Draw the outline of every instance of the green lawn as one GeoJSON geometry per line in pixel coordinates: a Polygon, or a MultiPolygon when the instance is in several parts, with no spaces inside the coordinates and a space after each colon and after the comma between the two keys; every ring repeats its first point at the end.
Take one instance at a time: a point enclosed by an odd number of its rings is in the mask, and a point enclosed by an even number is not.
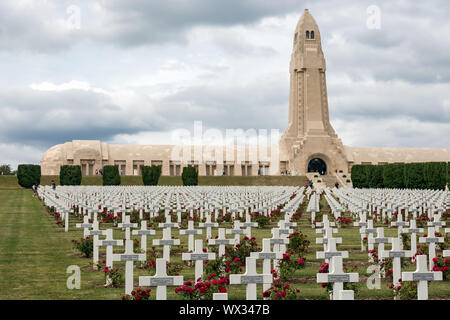
{"type": "MultiPolygon", "coordinates": [[[[268,185],[291,186],[303,186],[307,178],[303,176],[247,176],[243,177],[235,176],[199,176],[199,185],[237,186],[261,186],[268,185]]],[[[22,188],[18,185],[16,176],[0,176],[0,189],[13,189],[22,188]]],[[[181,186],[182,184],[181,176],[161,176],[159,180],[159,185],[176,186],[181,186]]],[[[121,185],[143,185],[142,178],[141,176],[121,176],[121,185]]],[[[102,176],[83,176],[81,185],[102,185],[102,176]]],[[[55,181],[56,185],[59,185],[59,176],[41,176],[41,185],[50,185],[52,181],[55,181]]]]}
{"type": "MultiPolygon", "coordinates": [[[[73,248],[71,240],[82,238],[82,231],[75,228],[76,219],[71,217],[70,228],[68,233],[55,224],[55,219],[45,210],[38,198],[33,198],[31,190],[17,189],[0,189],[0,251],[0,299],[120,299],[125,288],[104,288],[104,273],[92,270],[92,260],[82,257],[73,248]],[[81,290],[68,290],[66,284],[67,279],[70,275],[65,272],[70,265],[78,265],[81,269],[81,290]]],[[[314,243],[316,235],[309,222],[309,214],[305,213],[300,221],[300,225],[297,229],[308,235],[312,243],[310,247],[311,252],[307,254],[307,266],[297,272],[291,279],[291,286],[301,288],[300,296],[304,299],[327,299],[325,289],[315,282],[315,275],[323,262],[315,258],[315,251],[322,248],[314,243]]],[[[369,265],[366,253],[360,251],[359,243],[360,237],[357,227],[340,228],[338,236],[343,238],[344,245],[340,246],[340,250],[348,250],[351,258],[344,261],[349,265],[357,265],[360,276],[360,292],[356,299],[392,299],[392,295],[384,279],[379,290],[368,290],[365,283],[368,276],[365,271],[369,265]]],[[[429,291],[430,299],[450,299],[450,280],[431,283],[429,291]]],[[[171,263],[185,266],[181,274],[185,276],[185,280],[193,280],[194,271],[192,267],[187,267],[181,259],[181,252],[186,249],[178,248],[171,258],[171,263]]],[[[229,299],[245,299],[245,287],[232,285],[229,290],[229,299]]],[[[276,225],[272,224],[263,229],[253,229],[252,235],[256,236],[258,246],[261,247],[262,238],[270,236],[270,228],[276,225]]],[[[152,275],[149,270],[135,269],[134,273],[136,285],[138,275],[152,275]]],[[[392,228],[385,228],[386,236],[395,236],[396,230],[392,228]]],[[[174,288],[168,288],[168,299],[180,298],[172,292],[174,288]]],[[[148,238],[148,246],[151,247],[151,238],[161,238],[161,230],[157,229],[157,235],[148,238]]],[[[114,234],[115,238],[123,238],[123,231],[116,229],[114,234]]],[[[187,249],[187,236],[181,236],[181,245],[187,249]]],[[[414,266],[410,265],[402,270],[414,270],[414,266]]],[[[124,268],[120,263],[115,263],[115,267],[124,268]]],[[[101,260],[106,252],[100,250],[101,260]]],[[[178,237],[178,232],[173,229],[173,235],[178,237]]],[[[261,264],[258,262],[258,272],[261,272],[261,264]]],[[[258,288],[260,296],[263,288],[258,288]]],[[[323,212],[329,210],[325,206],[323,212]]]]}

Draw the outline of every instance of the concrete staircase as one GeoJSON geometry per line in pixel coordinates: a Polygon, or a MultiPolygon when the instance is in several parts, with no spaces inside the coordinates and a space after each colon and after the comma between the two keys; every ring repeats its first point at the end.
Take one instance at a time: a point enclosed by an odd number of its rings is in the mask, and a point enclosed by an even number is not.
{"type": "Polygon", "coordinates": [[[332,188],[334,187],[337,180],[335,176],[330,174],[326,174],[328,175],[320,176],[322,181],[326,184],[327,187],[332,188]]]}
{"type": "Polygon", "coordinates": [[[322,176],[316,173],[307,173],[306,175],[308,179],[313,181],[313,187],[318,188],[324,188],[328,186],[323,178],[327,176],[322,176]],[[316,177],[313,176],[318,176],[316,177]]]}
{"type": "MultiPolygon", "coordinates": [[[[338,182],[340,188],[345,188],[352,187],[351,181],[350,184],[346,182],[347,179],[342,178],[342,176],[331,174],[330,173],[326,175],[320,175],[316,173],[307,173],[306,175],[308,179],[308,180],[312,180],[313,182],[314,187],[319,188],[323,188],[327,187],[332,188],[334,187],[336,182],[338,182]],[[313,176],[317,175],[317,177],[313,176]]],[[[349,176],[349,174],[346,175],[349,176]]]]}

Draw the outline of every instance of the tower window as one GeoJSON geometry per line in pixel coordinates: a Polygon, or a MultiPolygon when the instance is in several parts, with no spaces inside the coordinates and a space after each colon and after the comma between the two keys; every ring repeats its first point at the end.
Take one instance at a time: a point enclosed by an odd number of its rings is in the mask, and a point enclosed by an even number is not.
{"type": "Polygon", "coordinates": [[[311,31],[311,39],[314,39],[314,31],[311,31]]]}
{"type": "Polygon", "coordinates": [[[306,39],[310,39],[310,32],[308,31],[306,31],[306,39]]]}

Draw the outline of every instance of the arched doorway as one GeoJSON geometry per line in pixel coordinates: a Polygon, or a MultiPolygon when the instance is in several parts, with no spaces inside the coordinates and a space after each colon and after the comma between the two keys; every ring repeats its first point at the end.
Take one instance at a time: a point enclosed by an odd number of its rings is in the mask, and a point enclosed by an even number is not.
{"type": "Polygon", "coordinates": [[[327,167],[326,162],[319,158],[314,158],[310,160],[308,164],[308,172],[317,172],[320,174],[326,174],[327,172],[327,167]]]}

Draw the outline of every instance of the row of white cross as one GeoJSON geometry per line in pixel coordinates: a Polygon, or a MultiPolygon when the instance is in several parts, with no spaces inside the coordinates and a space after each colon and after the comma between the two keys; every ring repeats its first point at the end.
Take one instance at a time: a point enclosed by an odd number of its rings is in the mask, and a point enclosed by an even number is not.
{"type": "MultiPolygon", "coordinates": [[[[292,188],[268,197],[259,194],[259,201],[245,203],[249,198],[236,196],[242,201],[233,203],[233,219],[237,213],[241,218],[245,214],[245,223],[235,219],[233,229],[219,228],[217,239],[211,239],[211,228],[218,228],[219,224],[211,221],[213,211],[217,220],[217,208],[212,208],[211,203],[215,201],[210,198],[199,207],[205,209],[206,222],[200,223],[199,227],[205,228],[208,245],[219,245],[219,256],[224,254],[226,245],[237,245],[242,234],[251,237],[251,228],[258,225],[251,222],[249,211],[254,208],[264,209],[266,213],[276,208],[280,204],[284,204],[285,219],[280,221],[277,228],[272,229],[272,239],[263,239],[263,248],[261,252],[251,254],[246,261],[246,273],[242,275],[230,275],[230,284],[247,284],[247,299],[256,299],[256,284],[261,283],[266,291],[272,282],[271,263],[276,269],[289,241],[288,237],[296,223],[288,222],[289,218],[303,201],[303,190],[309,199],[307,211],[311,212],[312,220],[315,213],[320,211],[319,196],[323,192],[335,218],[347,210],[360,220],[353,225],[360,227],[361,239],[361,250],[365,250],[363,242],[364,237],[368,235],[368,248],[372,251],[374,243],[378,245],[379,258],[393,258],[394,283],[401,277],[400,258],[414,256],[416,248],[416,233],[423,233],[423,228],[417,228],[413,219],[408,222],[402,221],[401,210],[407,207],[388,203],[388,216],[392,218],[393,208],[398,209],[397,220],[390,225],[398,228],[398,238],[384,238],[384,228],[373,229],[373,220],[366,220],[372,209],[387,209],[379,201],[389,193],[376,193],[371,199],[364,193],[356,193],[359,197],[354,197],[337,189],[321,189],[313,191],[309,188],[292,188]],[[411,251],[402,250],[401,233],[411,233],[411,251]],[[263,272],[260,276],[256,272],[256,259],[263,259],[263,272]],[[392,251],[384,251],[384,243],[392,243],[392,251]],[[227,239],[225,234],[234,234],[235,239],[227,239]],[[289,199],[293,192],[298,192],[293,198],[289,199]],[[342,206],[333,196],[341,200],[342,206]]],[[[84,222],[76,226],[84,229],[84,236],[94,236],[94,265],[98,264],[98,247],[106,246],[107,266],[112,267],[114,261],[126,262],[125,292],[129,294],[133,288],[133,261],[145,261],[145,254],[134,253],[129,231],[138,227],[138,223],[131,223],[128,214],[133,207],[126,204],[118,210],[123,210],[122,221],[118,226],[125,229],[125,254],[113,254],[113,246],[123,246],[123,240],[113,240],[112,229],[98,230],[97,212],[104,208],[94,202],[84,207],[84,222]],[[106,236],[105,240],[99,240],[98,236],[106,236]],[[89,223],[93,215],[94,221],[89,223]]],[[[337,251],[336,244],[342,243],[342,238],[333,238],[333,233],[337,233],[333,223],[328,221],[328,215],[323,215],[322,222],[314,224],[320,228],[315,231],[324,236],[315,240],[324,245],[324,251],[317,252],[317,258],[330,263],[330,274],[317,274],[317,283],[329,282],[333,284],[333,299],[353,299],[353,293],[343,289],[343,282],[358,282],[358,273],[344,274],[342,266],[342,258],[348,258],[348,251],[337,251]]],[[[157,259],[156,275],[152,277],[139,277],[139,286],[157,286],[157,299],[166,299],[166,286],[183,284],[183,276],[171,277],[167,276],[166,265],[170,260],[170,246],[179,245],[181,240],[171,238],[171,228],[179,228],[180,217],[177,223],[170,222],[169,210],[176,211],[178,216],[187,209],[192,211],[195,206],[180,205],[177,201],[190,201],[180,193],[175,196],[176,201],[164,204],[166,222],[158,224],[163,230],[163,239],[153,239],[153,245],[163,246],[163,259],[157,259]]],[[[433,192],[423,201],[414,200],[416,205],[421,205],[434,220],[429,222],[428,237],[419,237],[419,243],[429,243],[429,265],[432,269],[432,260],[435,256],[435,244],[443,241],[443,237],[434,237],[434,232],[446,225],[440,219],[449,200],[437,192],[433,192]]],[[[182,253],[182,260],[195,261],[195,280],[203,275],[203,261],[216,259],[214,253],[203,252],[202,240],[194,240],[195,235],[202,234],[202,230],[194,229],[193,221],[189,221],[187,230],[179,230],[179,235],[188,235],[188,253],[182,253]]],[[[439,272],[428,273],[426,256],[417,256],[417,271],[411,276],[404,271],[402,275],[403,281],[419,281],[418,299],[427,299],[427,281],[439,280],[439,272]]],[[[73,202],[69,192],[52,192],[48,187],[40,190],[46,204],[60,210],[68,228],[68,209],[86,202],[88,197],[83,198],[81,202],[73,202]]],[[[133,235],[141,235],[141,251],[146,253],[147,235],[155,235],[155,230],[147,230],[147,221],[142,220],[140,229],[131,231],[133,235]]],[[[102,191],[95,195],[100,199],[109,198],[102,191]]],[[[201,194],[207,188],[195,193],[197,198],[202,198],[201,194]]],[[[157,204],[153,213],[156,215],[160,208],[157,204]]],[[[144,204],[140,209],[140,213],[146,209],[144,204]]],[[[170,191],[173,199],[173,190],[165,189],[170,191]]],[[[233,195],[232,189],[226,189],[233,195]]],[[[141,197],[140,203],[146,203],[141,197]]],[[[216,295],[217,299],[225,297],[216,295]]],[[[446,249],[444,256],[449,254],[446,249]]]]}
{"type": "MultiPolygon", "coordinates": [[[[399,285],[400,281],[414,281],[418,282],[418,300],[428,300],[428,281],[437,281],[442,280],[442,271],[432,271],[433,267],[433,260],[436,255],[436,249],[435,244],[444,241],[444,237],[434,237],[435,227],[431,225],[428,229],[428,237],[419,237],[419,242],[429,244],[429,269],[427,266],[427,255],[419,255],[415,256],[416,251],[416,233],[423,232],[423,228],[415,228],[415,220],[410,221],[411,228],[403,229],[402,232],[407,233],[411,233],[411,248],[414,250],[402,250],[400,247],[400,237],[388,238],[384,237],[384,228],[373,229],[373,220],[366,220],[363,214],[360,222],[355,223],[355,226],[362,227],[360,233],[369,234],[368,241],[369,251],[373,249],[373,244],[378,244],[378,255],[380,259],[387,258],[393,258],[393,282],[395,286],[399,285]],[[410,257],[415,257],[417,268],[415,272],[401,272],[401,258],[410,257]],[[389,251],[384,251],[384,243],[391,243],[393,248],[389,251]],[[377,237],[371,236],[377,232],[377,237]]],[[[323,221],[319,226],[323,227],[315,232],[323,234],[323,238],[317,238],[315,242],[324,244],[324,251],[320,251],[315,254],[318,259],[325,259],[325,263],[329,263],[330,273],[317,273],[317,282],[322,283],[333,283],[333,291],[332,298],[337,300],[344,299],[352,299],[353,293],[348,290],[343,290],[343,284],[347,282],[358,282],[358,273],[343,273],[342,259],[348,258],[348,251],[338,251],[336,247],[336,243],[342,243],[342,238],[334,238],[332,233],[337,233],[337,229],[331,227],[331,223],[328,220],[327,215],[323,215],[323,221]]],[[[444,250],[443,256],[450,256],[450,250],[444,250]]],[[[405,226],[402,224],[393,224],[393,226],[405,226]]],[[[441,226],[445,225],[445,222],[438,225],[441,226]]],[[[450,232],[448,228],[444,232],[450,232]]]]}
{"type": "MultiPolygon", "coordinates": [[[[289,228],[297,224],[281,220],[278,228],[272,228],[273,238],[263,239],[263,250],[258,253],[253,253],[246,261],[246,273],[242,275],[230,275],[230,284],[247,284],[247,300],[256,300],[256,284],[261,283],[265,291],[272,282],[271,267],[272,261],[274,268],[278,268],[278,261],[286,250],[286,246],[289,242],[288,235],[294,231],[289,228]],[[263,274],[259,276],[256,272],[256,259],[263,259],[263,274]],[[273,245],[273,251],[271,251],[271,245],[273,245]]],[[[130,294],[133,289],[133,262],[138,261],[146,261],[145,253],[133,253],[133,243],[130,237],[130,229],[139,227],[137,223],[129,223],[130,216],[124,216],[125,222],[117,225],[125,230],[125,252],[121,254],[113,254],[113,246],[123,246],[123,240],[115,240],[112,235],[113,229],[98,230],[98,221],[89,224],[89,218],[85,215],[83,223],[76,225],[80,228],[84,228],[84,236],[93,236],[94,245],[93,260],[94,267],[98,264],[98,248],[106,245],[106,266],[112,269],[114,261],[125,262],[125,293],[130,294]],[[98,236],[106,236],[105,240],[99,240],[98,236]]],[[[170,246],[179,245],[181,240],[171,238],[170,229],[175,225],[168,223],[161,223],[159,227],[163,227],[163,239],[153,239],[153,245],[163,246],[163,258],[157,260],[155,277],[139,277],[139,285],[144,286],[149,283],[157,283],[157,299],[166,299],[166,285],[180,285],[180,277],[167,277],[166,265],[170,260],[170,246]]],[[[240,241],[240,235],[247,234],[242,230],[240,221],[236,220],[233,229],[218,228],[218,235],[217,239],[208,239],[208,245],[219,245],[219,255],[225,254],[225,245],[237,245],[240,241]],[[234,239],[226,239],[225,232],[236,235],[234,239]]],[[[217,254],[203,251],[203,240],[195,240],[194,252],[182,253],[182,260],[195,261],[195,281],[203,276],[203,261],[215,259],[217,254]]],[[[146,252],[147,235],[155,235],[155,230],[147,230],[147,221],[142,220],[140,230],[133,230],[132,235],[141,235],[141,252],[146,252]]],[[[180,234],[188,234],[190,243],[195,235],[200,234],[202,230],[193,229],[193,221],[189,221],[188,229],[180,230],[180,234]]],[[[250,222],[242,224],[245,228],[257,227],[255,223],[250,222]]],[[[222,294],[216,298],[223,298],[222,294]]]]}

